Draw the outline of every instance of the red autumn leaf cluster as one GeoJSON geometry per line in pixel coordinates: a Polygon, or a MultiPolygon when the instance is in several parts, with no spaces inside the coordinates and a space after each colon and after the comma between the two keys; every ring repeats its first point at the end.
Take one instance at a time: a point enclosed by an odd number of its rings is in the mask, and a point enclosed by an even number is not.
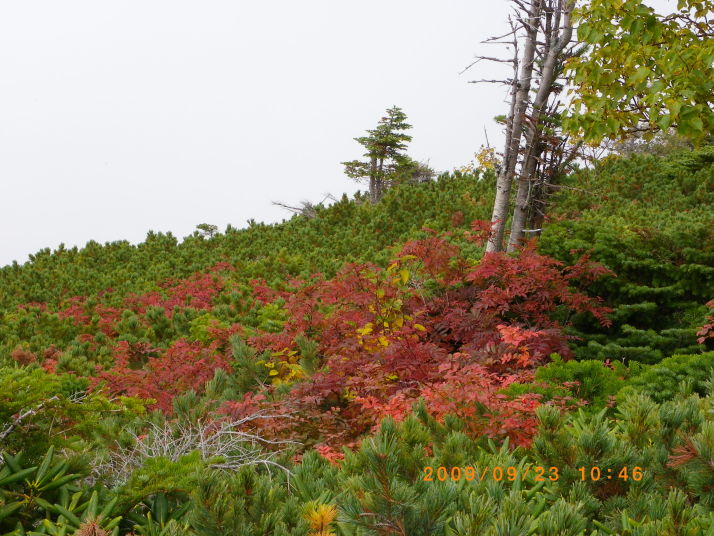
{"type": "Polygon", "coordinates": [[[93,387],[103,382],[111,393],[155,400],[153,407],[168,413],[172,413],[172,404],[173,398],[190,390],[201,392],[206,382],[212,378],[216,369],[221,368],[230,372],[230,364],[226,356],[210,348],[203,348],[200,343],[177,340],[165,351],[160,351],[145,343],[130,344],[126,341],[121,341],[116,344],[114,354],[114,365],[109,371],[99,371],[97,376],[91,380],[93,387]]]}
{"type": "Polygon", "coordinates": [[[258,350],[296,350],[295,340],[301,335],[319,343],[320,369],[294,386],[282,403],[282,408],[298,416],[293,432],[308,437],[319,435],[330,445],[349,444],[376,424],[383,417],[404,418],[418,398],[424,399],[430,412],[440,417],[450,413],[464,417],[473,433],[511,438],[516,444],[526,444],[535,430],[534,411],[539,402],[536,394],[510,399],[500,392],[513,381],[528,381],[535,366],[544,362],[551,353],[569,356],[568,340],[555,314],[561,310],[591,314],[607,325],[607,309],[577,288],[609,272],[584,257],[570,268],[553,259],[538,254],[531,245],[515,255],[499,254],[486,255],[476,266],[469,266],[447,236],[434,236],[405,245],[396,262],[385,270],[372,265],[348,265],[331,280],[318,279],[281,294],[288,319],[281,334],[260,333],[249,340],[258,350]]]}
{"type": "MultiPolygon", "coordinates": [[[[256,425],[273,435],[288,435],[307,444],[323,443],[323,450],[353,444],[386,416],[402,420],[419,398],[437,419],[452,414],[462,418],[471,434],[510,438],[516,444],[527,444],[535,431],[534,410],[540,402],[537,395],[506,396],[502,390],[513,382],[531,381],[533,369],[555,352],[567,358],[570,352],[563,322],[573,313],[591,314],[606,326],[608,309],[581,289],[609,271],[583,257],[571,267],[538,253],[532,243],[515,254],[487,254],[477,262],[469,261],[450,235],[426,230],[428,237],[405,244],[386,269],[372,264],[347,264],[331,279],[317,274],[304,281],[289,281],[279,290],[259,281],[252,281],[253,293],[244,305],[256,313],[268,305],[285,319],[280,331],[240,326],[208,325],[209,343],[179,338],[162,349],[145,342],[113,341],[113,363],[109,370],[97,370],[93,385],[105,385],[109,392],[156,400],[153,406],[171,414],[173,398],[190,389],[200,393],[217,368],[239,375],[230,351],[229,336],[238,333],[257,352],[254,370],[266,369],[254,390],[238,400],[224,401],[216,418],[241,418],[256,412],[292,415],[283,423],[268,418],[256,425]],[[302,355],[301,339],[317,345],[313,356],[302,355]]],[[[174,311],[186,308],[210,312],[220,294],[231,288],[225,275],[230,266],[218,266],[202,274],[162,283],[159,290],[126,298],[115,308],[117,301],[91,302],[78,298],[68,300],[60,314],[82,328],[78,339],[93,348],[97,334],[116,339],[125,314],[148,329],[158,307],[170,320],[174,311]]],[[[475,222],[465,235],[468,240],[482,243],[489,222],[475,222]]]]}
{"type": "MultiPolygon", "coordinates": [[[[699,344],[703,344],[709,339],[714,338],[714,315],[709,315],[706,319],[704,325],[698,330],[697,334],[698,338],[697,341],[699,344]]],[[[714,309],[714,300],[711,300],[705,305],[711,309],[714,309]]]]}

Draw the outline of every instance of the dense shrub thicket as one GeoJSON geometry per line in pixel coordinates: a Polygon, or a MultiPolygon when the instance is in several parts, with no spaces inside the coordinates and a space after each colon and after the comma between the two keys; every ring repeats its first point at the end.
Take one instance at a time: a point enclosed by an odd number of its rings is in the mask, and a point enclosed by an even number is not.
{"type": "Polygon", "coordinates": [[[516,253],[482,254],[494,176],[446,173],[433,182],[390,189],[378,204],[347,198],[276,225],[256,224],[208,237],[199,232],[179,242],[171,235],[150,233],[138,247],[124,242],[39,252],[28,263],[0,268],[0,534],[242,534],[645,535],[714,534],[714,301],[714,150],[708,148],[663,156],[611,157],[566,179],[555,196],[543,235],[516,253]]]}
{"type": "Polygon", "coordinates": [[[124,241],[101,244],[92,241],[82,248],[45,249],[31,256],[31,262],[24,265],[13,264],[0,269],[0,283],[3,289],[0,304],[4,309],[25,303],[39,302],[55,306],[74,296],[89,296],[111,289],[119,296],[157,289],[157,284],[171,278],[184,278],[222,262],[232,263],[246,278],[259,277],[278,285],[288,276],[308,276],[316,272],[333,275],[343,263],[368,261],[383,265],[389,258],[388,248],[420,235],[423,226],[445,231],[456,227],[467,228],[472,219],[486,219],[492,200],[493,177],[489,175],[456,174],[442,175],[436,180],[425,184],[390,189],[378,206],[371,205],[362,194],[351,200],[345,196],[327,208],[317,205],[314,217],[295,216],[281,224],[270,225],[249,221],[246,229],[230,227],[210,238],[198,231],[181,241],[169,233],[149,232],[144,242],[136,246],[124,241]]]}
{"type": "Polygon", "coordinates": [[[540,251],[566,261],[583,251],[591,251],[593,257],[614,271],[617,276],[594,283],[591,292],[602,297],[615,309],[610,317],[614,323],[605,331],[587,324],[578,323],[579,333],[585,339],[575,352],[579,357],[655,363],[672,354],[697,352],[696,329],[707,310],[706,303],[711,299],[714,278],[714,147],[708,146],[701,150],[659,157],[638,154],[628,159],[613,158],[598,164],[595,171],[577,175],[577,190],[563,189],[556,198],[557,212],[540,241],[540,251]]]}

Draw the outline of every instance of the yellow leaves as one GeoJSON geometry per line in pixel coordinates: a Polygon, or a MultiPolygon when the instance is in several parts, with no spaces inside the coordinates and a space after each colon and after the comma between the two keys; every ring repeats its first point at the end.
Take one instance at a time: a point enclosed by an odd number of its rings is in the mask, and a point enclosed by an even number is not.
{"type": "Polygon", "coordinates": [[[485,170],[495,169],[499,163],[499,159],[494,148],[482,146],[480,148],[479,152],[474,154],[476,161],[481,168],[485,170]]]}
{"type": "Polygon", "coordinates": [[[288,348],[284,348],[283,350],[276,352],[271,353],[272,358],[273,357],[277,357],[284,356],[293,357],[297,355],[299,353],[295,350],[289,350],[288,348]]]}
{"type": "MultiPolygon", "coordinates": [[[[359,344],[364,346],[368,349],[373,349],[372,344],[377,344],[378,346],[385,347],[389,346],[389,340],[383,335],[378,335],[374,334],[374,324],[370,322],[363,327],[356,330],[358,340],[359,344]]],[[[389,322],[382,322],[385,329],[389,328],[389,322]]]]}
{"type": "MultiPolygon", "coordinates": [[[[391,281],[393,285],[405,284],[409,281],[410,277],[410,272],[404,268],[400,268],[400,262],[395,262],[390,265],[387,269],[387,273],[393,277],[391,281]]],[[[381,297],[379,298],[383,297],[383,293],[381,297]]],[[[379,293],[379,289],[377,292],[379,293]]]]}
{"type": "Polygon", "coordinates": [[[426,328],[422,325],[417,323],[413,325],[414,329],[418,330],[419,331],[425,332],[427,331],[426,328]]]}
{"type": "Polygon", "coordinates": [[[305,506],[303,510],[303,516],[310,527],[311,531],[308,536],[332,536],[336,533],[329,526],[335,519],[337,515],[337,510],[335,505],[321,504],[316,501],[310,501],[305,506]]]}
{"type": "Polygon", "coordinates": [[[299,364],[288,363],[284,361],[279,362],[280,367],[280,373],[276,370],[270,372],[269,375],[273,376],[272,383],[274,385],[288,384],[305,377],[306,376],[305,371],[299,364]],[[274,371],[277,374],[273,374],[274,371]]]}
{"type": "MultiPolygon", "coordinates": [[[[414,294],[411,290],[405,287],[412,277],[412,272],[404,266],[404,262],[418,259],[412,255],[406,255],[388,266],[385,279],[379,278],[375,279],[376,284],[373,293],[373,300],[365,306],[371,314],[368,318],[371,320],[360,327],[354,325],[354,332],[357,343],[365,350],[379,352],[396,342],[404,339],[405,335],[403,328],[412,322],[413,318],[405,313],[403,309],[407,297],[411,298],[414,294]]],[[[426,331],[422,325],[420,331],[426,331]]]]}
{"type": "Polygon", "coordinates": [[[257,361],[257,364],[265,366],[268,370],[268,375],[271,379],[271,384],[276,385],[286,383],[290,383],[305,376],[305,371],[299,364],[300,357],[298,351],[285,348],[280,351],[272,352],[271,356],[276,361],[257,361]]]}
{"type": "Polygon", "coordinates": [[[368,323],[362,328],[357,329],[356,331],[359,335],[363,337],[367,335],[370,335],[373,331],[373,325],[370,321],[370,323],[368,323]]]}

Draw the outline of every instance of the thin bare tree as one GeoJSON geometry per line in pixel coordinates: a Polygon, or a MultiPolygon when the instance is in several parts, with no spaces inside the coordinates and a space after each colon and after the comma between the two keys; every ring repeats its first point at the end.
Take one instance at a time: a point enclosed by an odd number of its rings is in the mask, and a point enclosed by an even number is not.
{"type": "Polygon", "coordinates": [[[509,251],[517,247],[523,235],[532,199],[531,192],[536,172],[541,166],[543,124],[552,96],[558,97],[560,86],[557,81],[562,71],[563,61],[571,51],[569,47],[573,33],[572,16],[572,0],[512,0],[514,11],[509,20],[511,31],[504,35],[488,39],[484,43],[506,44],[513,48],[513,58],[507,59],[479,55],[469,68],[480,60],[511,63],[513,67],[513,77],[506,80],[476,80],[471,82],[503,83],[509,85],[510,103],[506,124],[504,149],[502,155],[502,163],[497,179],[495,200],[491,219],[492,225],[486,251],[494,252],[503,250],[506,225],[510,210],[511,191],[514,180],[518,179],[518,189],[508,245],[509,251]]]}
{"type": "Polygon", "coordinates": [[[528,211],[531,188],[542,150],[542,117],[549,100],[556,89],[556,79],[559,73],[559,68],[563,63],[563,53],[566,47],[571,41],[573,31],[571,9],[566,0],[549,0],[543,5],[541,27],[544,38],[542,46],[542,65],[537,83],[538,89],[531,105],[526,130],[526,137],[523,160],[518,180],[518,186],[507,251],[513,251],[521,241],[528,211]]]}

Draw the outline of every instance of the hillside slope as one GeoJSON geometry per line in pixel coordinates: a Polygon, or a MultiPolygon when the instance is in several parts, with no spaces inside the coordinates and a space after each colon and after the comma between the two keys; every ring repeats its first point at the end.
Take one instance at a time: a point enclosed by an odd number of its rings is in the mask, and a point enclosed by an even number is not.
{"type": "Polygon", "coordinates": [[[481,534],[606,535],[711,534],[714,529],[714,313],[714,149],[658,156],[611,157],[562,181],[542,237],[513,254],[483,254],[494,176],[444,175],[436,182],[392,189],[378,205],[347,199],[276,225],[255,224],[208,238],[195,234],[179,243],[173,236],[152,233],[137,247],[124,242],[39,252],[29,263],[0,268],[0,534],[82,534],[215,536],[417,534],[447,536],[481,534]]]}

